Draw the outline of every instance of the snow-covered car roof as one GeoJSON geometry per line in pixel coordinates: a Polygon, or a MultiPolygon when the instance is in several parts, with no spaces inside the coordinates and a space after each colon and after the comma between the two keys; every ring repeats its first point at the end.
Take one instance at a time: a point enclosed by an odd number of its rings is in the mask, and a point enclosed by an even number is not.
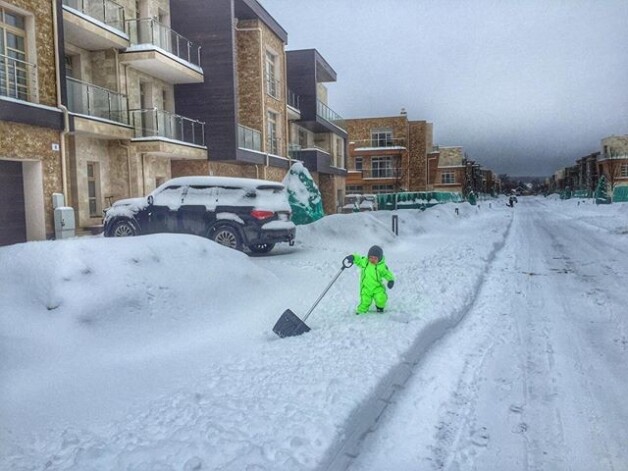
{"type": "Polygon", "coordinates": [[[178,177],[167,181],[154,191],[158,191],[165,187],[175,185],[202,186],[215,186],[232,187],[252,189],[268,188],[277,189],[285,189],[284,185],[278,182],[267,180],[244,178],[213,176],[188,176],[186,177],[178,177]]]}

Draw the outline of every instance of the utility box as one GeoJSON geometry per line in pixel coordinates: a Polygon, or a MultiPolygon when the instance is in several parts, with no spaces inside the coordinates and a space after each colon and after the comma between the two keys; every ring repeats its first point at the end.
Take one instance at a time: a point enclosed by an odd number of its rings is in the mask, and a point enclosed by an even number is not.
{"type": "Polygon", "coordinates": [[[62,239],[66,239],[75,237],[75,221],[74,208],[62,206],[54,208],[55,237],[57,240],[62,239]]]}
{"type": "Polygon", "coordinates": [[[65,199],[63,194],[61,193],[53,193],[52,195],[52,199],[53,209],[57,209],[56,208],[65,206],[65,199]]]}

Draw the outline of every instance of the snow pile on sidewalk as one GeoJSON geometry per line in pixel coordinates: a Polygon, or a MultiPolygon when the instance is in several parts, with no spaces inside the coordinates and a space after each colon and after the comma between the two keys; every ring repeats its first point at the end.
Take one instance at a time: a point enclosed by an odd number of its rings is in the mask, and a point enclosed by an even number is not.
{"type": "Polygon", "coordinates": [[[391,212],[332,215],[299,229],[296,247],[279,246],[268,257],[249,257],[195,236],[161,235],[119,239],[92,238],[23,244],[0,249],[0,435],[0,469],[240,469],[309,470],[329,461],[339,445],[363,413],[362,407],[389,380],[389,372],[408,359],[409,353],[426,345],[458,322],[471,305],[487,264],[505,240],[514,211],[502,204],[479,208],[465,204],[447,204],[424,211],[398,211],[400,232],[397,238],[390,232],[391,212]],[[303,316],[340,266],[342,258],[350,252],[366,252],[373,243],[383,245],[388,264],[398,278],[385,315],[354,316],[358,282],[358,269],[346,270],[307,321],[313,332],[296,338],[278,339],[270,330],[286,307],[303,316]]]}

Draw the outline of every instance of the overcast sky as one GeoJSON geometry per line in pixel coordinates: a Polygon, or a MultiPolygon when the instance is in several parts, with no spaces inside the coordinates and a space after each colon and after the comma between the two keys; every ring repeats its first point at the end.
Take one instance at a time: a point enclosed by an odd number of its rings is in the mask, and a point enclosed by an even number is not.
{"type": "Polygon", "coordinates": [[[404,106],[411,120],[425,120],[434,123],[434,144],[463,146],[470,158],[495,171],[513,176],[545,176],[587,154],[600,150],[600,140],[608,135],[628,135],[628,0],[459,0],[259,0],[288,33],[288,50],[316,48],[337,72],[337,82],[328,84],[330,107],[345,118],[397,115],[404,106]]]}

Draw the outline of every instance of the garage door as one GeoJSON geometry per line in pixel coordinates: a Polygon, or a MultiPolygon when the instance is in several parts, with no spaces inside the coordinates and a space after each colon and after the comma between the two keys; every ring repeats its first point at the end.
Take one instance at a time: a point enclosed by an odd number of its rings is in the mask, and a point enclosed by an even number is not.
{"type": "Polygon", "coordinates": [[[22,163],[18,162],[0,160],[0,246],[26,241],[26,230],[25,207],[23,177],[22,163]]]}

